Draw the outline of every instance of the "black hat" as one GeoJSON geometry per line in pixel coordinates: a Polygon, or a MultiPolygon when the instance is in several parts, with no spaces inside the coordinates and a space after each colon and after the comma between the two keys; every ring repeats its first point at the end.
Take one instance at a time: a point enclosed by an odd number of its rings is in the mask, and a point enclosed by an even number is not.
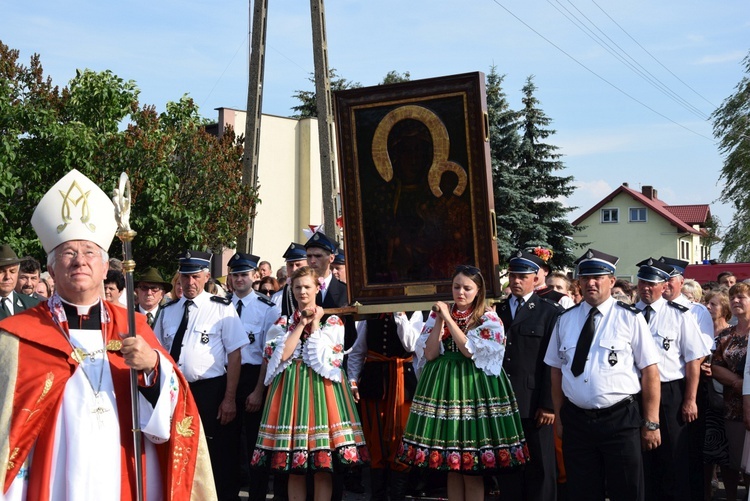
{"type": "Polygon", "coordinates": [[[154,283],[159,284],[163,286],[165,292],[170,292],[173,288],[171,282],[165,281],[157,269],[152,267],[148,267],[140,274],[138,276],[136,280],[136,284],[141,283],[154,283]]]}
{"type": "Polygon", "coordinates": [[[16,254],[8,244],[0,245],[0,266],[6,266],[19,264],[21,261],[16,254]]]}
{"type": "Polygon", "coordinates": [[[668,265],[672,267],[673,269],[670,275],[673,276],[683,275],[686,268],[690,262],[686,261],[663,256],[659,258],[659,261],[668,265]]]}
{"type": "Polygon", "coordinates": [[[306,259],[306,250],[304,245],[302,244],[292,242],[285,252],[282,257],[284,258],[286,262],[290,262],[302,260],[306,259]]]}
{"type": "Polygon", "coordinates": [[[536,255],[526,251],[518,251],[514,256],[510,258],[509,263],[508,271],[512,273],[521,274],[526,274],[537,273],[544,263],[542,259],[536,255]]]}
{"type": "Polygon", "coordinates": [[[577,276],[588,276],[611,275],[615,273],[616,269],[616,265],[620,258],[590,248],[586,253],[575,261],[576,266],[577,276]]]}
{"type": "Polygon", "coordinates": [[[636,264],[639,268],[637,275],[638,279],[653,283],[659,283],[667,281],[670,277],[674,267],[653,258],[649,258],[636,264]]]}
{"type": "Polygon", "coordinates": [[[333,264],[336,264],[345,265],[345,254],[343,249],[339,248],[337,248],[335,252],[335,256],[334,259],[333,264]]]}
{"type": "Polygon", "coordinates": [[[257,268],[260,258],[257,256],[250,254],[237,252],[229,261],[228,265],[232,274],[237,273],[241,273],[251,271],[257,268]]]}
{"type": "Polygon", "coordinates": [[[211,253],[192,250],[188,250],[179,257],[179,264],[178,271],[182,274],[193,274],[209,268],[212,256],[211,253]]]}
{"type": "Polygon", "coordinates": [[[305,244],[305,249],[313,247],[318,247],[323,249],[327,251],[332,254],[334,253],[337,247],[336,243],[323,233],[317,230],[312,236],[305,244]]]}

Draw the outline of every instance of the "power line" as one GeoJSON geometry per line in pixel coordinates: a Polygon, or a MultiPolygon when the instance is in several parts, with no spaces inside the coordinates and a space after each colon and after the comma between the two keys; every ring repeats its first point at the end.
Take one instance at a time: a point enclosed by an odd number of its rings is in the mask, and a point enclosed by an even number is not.
{"type": "Polygon", "coordinates": [[[678,76],[674,73],[649,51],[644,47],[633,37],[599,5],[595,0],[591,0],[603,13],[635,43],[655,61],[679,81],[699,97],[715,109],[718,107],[685,82],[678,76]]]}
{"type": "Polygon", "coordinates": [[[691,129],[684,125],[679,123],[649,106],[628,93],[616,85],[594,71],[578,60],[559,46],[543,35],[528,24],[502,4],[499,0],[491,0],[518,21],[570,59],[590,73],[633,101],[668,121],[696,135],[713,142],[713,138],[704,135],[691,129]]]}
{"type": "Polygon", "coordinates": [[[666,96],[699,118],[705,120],[709,120],[709,115],[705,113],[682,97],[642,65],[614,40],[605,33],[599,26],[577,7],[573,4],[572,0],[568,0],[569,4],[592,26],[616,47],[617,51],[612,46],[597,35],[589,28],[573,13],[563,6],[560,0],[557,0],[558,3],[592,33],[597,43],[608,51],[620,61],[666,96]],[[615,53],[619,50],[619,54],[615,53]]]}

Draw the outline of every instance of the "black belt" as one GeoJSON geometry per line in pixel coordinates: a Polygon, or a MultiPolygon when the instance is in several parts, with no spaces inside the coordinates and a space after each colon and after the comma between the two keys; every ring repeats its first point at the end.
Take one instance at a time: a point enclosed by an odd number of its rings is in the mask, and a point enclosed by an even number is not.
{"type": "Polygon", "coordinates": [[[575,410],[591,418],[599,418],[607,416],[624,407],[636,401],[635,395],[629,395],[620,401],[607,408],[595,409],[584,409],[577,406],[567,399],[566,400],[569,405],[575,410]]]}
{"type": "Polygon", "coordinates": [[[212,378],[204,379],[197,380],[189,383],[190,387],[199,387],[210,383],[214,383],[221,382],[221,380],[226,380],[226,374],[212,378]]]}

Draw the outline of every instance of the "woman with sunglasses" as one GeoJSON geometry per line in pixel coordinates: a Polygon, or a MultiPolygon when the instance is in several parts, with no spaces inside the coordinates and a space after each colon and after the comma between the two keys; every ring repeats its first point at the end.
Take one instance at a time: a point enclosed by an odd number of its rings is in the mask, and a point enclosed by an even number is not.
{"type": "Polygon", "coordinates": [[[266,276],[261,278],[259,282],[259,286],[257,292],[263,295],[270,297],[274,295],[279,289],[279,285],[277,281],[274,277],[270,276],[266,276]]]}
{"type": "Polygon", "coordinates": [[[496,314],[485,309],[485,283],[479,269],[473,266],[458,266],[452,278],[453,305],[440,301],[436,303],[416,345],[421,374],[412,404],[398,458],[408,465],[448,472],[448,498],[452,500],[469,501],[484,499],[484,474],[494,473],[499,469],[522,465],[529,459],[514,393],[502,368],[505,339],[503,326],[496,314]]]}

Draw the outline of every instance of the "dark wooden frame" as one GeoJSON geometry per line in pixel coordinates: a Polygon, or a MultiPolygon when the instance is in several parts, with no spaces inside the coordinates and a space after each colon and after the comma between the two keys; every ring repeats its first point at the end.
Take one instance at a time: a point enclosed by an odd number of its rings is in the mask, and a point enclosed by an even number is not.
{"type": "Polygon", "coordinates": [[[479,267],[486,281],[488,297],[499,297],[498,261],[484,75],[473,73],[335,92],[337,134],[347,268],[347,282],[350,300],[364,305],[424,302],[451,298],[451,276],[456,265],[467,264],[479,267]]]}

